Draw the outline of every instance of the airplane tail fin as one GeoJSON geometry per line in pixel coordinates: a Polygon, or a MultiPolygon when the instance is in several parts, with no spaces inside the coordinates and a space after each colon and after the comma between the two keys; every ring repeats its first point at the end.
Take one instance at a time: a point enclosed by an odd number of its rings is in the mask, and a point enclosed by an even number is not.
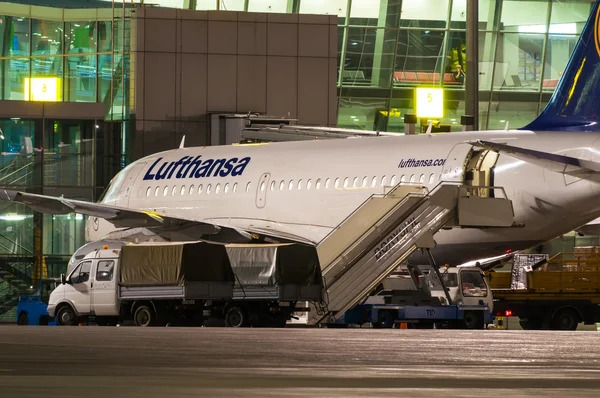
{"type": "Polygon", "coordinates": [[[592,7],[590,15],[580,37],[578,42],[555,91],[543,112],[532,123],[522,128],[528,130],[596,131],[600,131],[600,0],[597,0],[592,7]]]}

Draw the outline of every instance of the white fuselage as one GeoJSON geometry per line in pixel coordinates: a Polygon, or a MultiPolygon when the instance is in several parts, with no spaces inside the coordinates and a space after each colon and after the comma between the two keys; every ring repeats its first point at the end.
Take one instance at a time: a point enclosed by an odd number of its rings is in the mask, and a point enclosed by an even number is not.
{"type": "MultiPolygon", "coordinates": [[[[466,177],[465,169],[472,147],[468,142],[481,139],[583,159],[598,161],[598,135],[592,133],[536,132],[524,131],[487,131],[428,135],[309,141],[247,145],[185,148],[155,154],[134,162],[113,179],[103,202],[131,208],[155,211],[159,214],[245,228],[253,227],[284,232],[318,242],[371,195],[384,192],[400,182],[414,182],[433,188],[442,181],[463,181],[466,177]],[[217,167],[200,172],[200,165],[193,171],[192,158],[202,161],[223,159],[217,167]]],[[[465,229],[443,230],[436,235],[438,261],[452,264],[526,248],[563,234],[600,216],[600,201],[596,198],[600,185],[588,179],[580,179],[500,154],[491,170],[493,186],[504,188],[514,207],[516,228],[465,229]]],[[[98,240],[114,227],[105,222],[90,221],[88,225],[88,240],[98,240]]]]}

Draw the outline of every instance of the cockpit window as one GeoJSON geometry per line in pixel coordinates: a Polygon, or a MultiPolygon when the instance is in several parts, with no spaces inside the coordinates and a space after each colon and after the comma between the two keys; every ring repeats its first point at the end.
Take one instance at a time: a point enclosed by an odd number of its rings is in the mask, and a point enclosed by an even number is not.
{"type": "Polygon", "coordinates": [[[101,197],[100,202],[105,203],[115,202],[117,200],[119,191],[129,171],[135,163],[133,163],[119,172],[110,182],[107,188],[101,197]]]}

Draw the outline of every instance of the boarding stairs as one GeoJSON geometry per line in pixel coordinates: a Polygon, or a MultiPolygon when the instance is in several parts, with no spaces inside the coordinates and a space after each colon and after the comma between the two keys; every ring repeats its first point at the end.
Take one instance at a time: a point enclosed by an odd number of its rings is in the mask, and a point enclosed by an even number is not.
{"type": "Polygon", "coordinates": [[[324,303],[311,303],[308,324],[333,323],[348,310],[364,300],[386,277],[419,248],[428,249],[435,247],[433,235],[443,228],[466,227],[480,228],[485,227],[512,227],[514,218],[512,203],[506,196],[503,189],[498,187],[477,187],[478,192],[487,192],[489,197],[473,196],[474,188],[457,183],[443,182],[429,192],[425,186],[399,184],[385,194],[371,196],[336,228],[318,244],[318,250],[326,292],[324,303]]]}
{"type": "Polygon", "coordinates": [[[32,294],[33,289],[32,285],[33,281],[30,275],[33,269],[33,263],[27,259],[18,259],[10,264],[5,259],[0,259],[0,322],[14,322],[16,318],[16,308],[19,296],[32,294]]]}

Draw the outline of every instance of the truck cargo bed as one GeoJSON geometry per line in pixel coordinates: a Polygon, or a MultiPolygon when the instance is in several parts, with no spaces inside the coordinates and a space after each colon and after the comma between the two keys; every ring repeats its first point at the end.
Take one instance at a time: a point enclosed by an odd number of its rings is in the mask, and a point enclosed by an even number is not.
{"type": "Polygon", "coordinates": [[[233,295],[233,284],[228,282],[187,282],[181,286],[119,286],[119,298],[123,300],[160,299],[211,299],[215,300],[226,299],[230,299],[233,295]]]}

